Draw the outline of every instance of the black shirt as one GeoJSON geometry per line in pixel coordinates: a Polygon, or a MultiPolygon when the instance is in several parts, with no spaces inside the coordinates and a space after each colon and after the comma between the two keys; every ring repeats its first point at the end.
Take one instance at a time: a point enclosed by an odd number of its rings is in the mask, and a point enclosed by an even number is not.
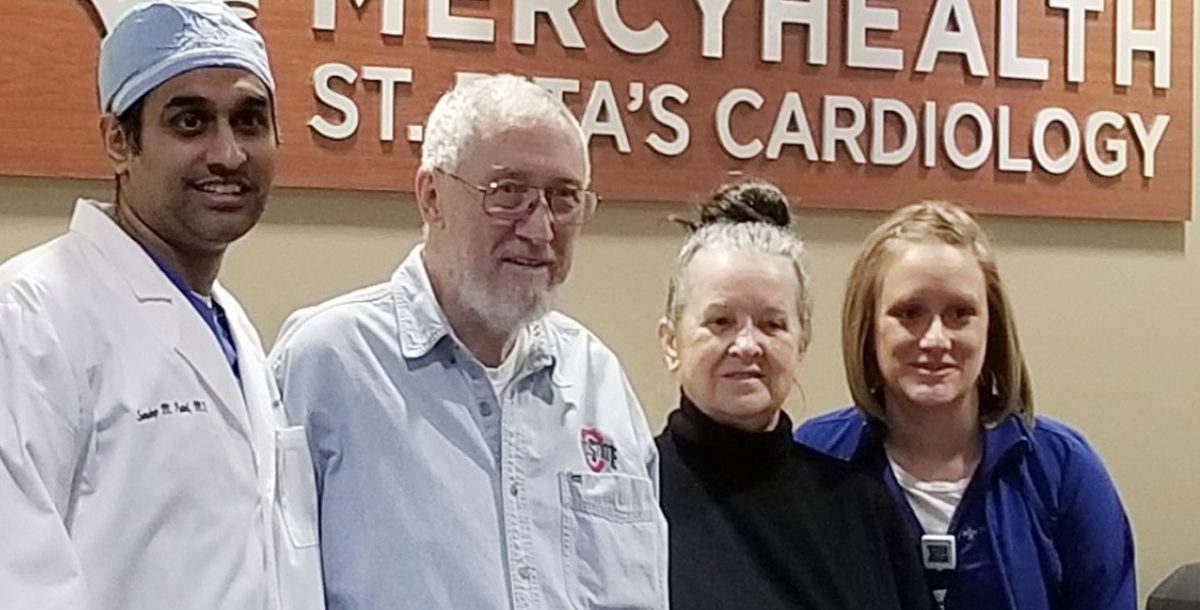
{"type": "Polygon", "coordinates": [[[818,453],[791,440],[791,421],[784,412],[774,430],[760,433],[747,432],[716,423],[683,396],[680,408],[669,416],[667,428],[656,440],[662,459],[662,504],[669,526],[671,605],[676,610],[730,609],[763,610],[777,609],[848,610],[927,610],[932,606],[918,556],[900,515],[880,481],[850,464],[818,453]]]}

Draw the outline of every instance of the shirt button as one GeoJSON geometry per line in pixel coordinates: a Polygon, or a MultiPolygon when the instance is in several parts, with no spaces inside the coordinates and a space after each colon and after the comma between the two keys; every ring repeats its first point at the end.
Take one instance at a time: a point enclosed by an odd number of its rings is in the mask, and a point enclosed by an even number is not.
{"type": "Polygon", "coordinates": [[[480,412],[482,416],[487,417],[491,416],[492,412],[491,406],[486,402],[480,402],[479,405],[480,412]]]}
{"type": "Polygon", "coordinates": [[[533,571],[529,566],[523,566],[518,570],[518,574],[522,579],[527,580],[532,577],[533,571]]]}
{"type": "Polygon", "coordinates": [[[514,483],[514,484],[511,485],[509,490],[511,495],[515,497],[519,494],[519,489],[518,485],[514,483]]]}

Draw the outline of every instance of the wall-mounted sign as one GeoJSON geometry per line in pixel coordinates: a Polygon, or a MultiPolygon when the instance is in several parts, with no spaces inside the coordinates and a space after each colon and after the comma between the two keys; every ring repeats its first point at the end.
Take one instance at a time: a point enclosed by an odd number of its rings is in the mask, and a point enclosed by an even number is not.
{"type": "MultiPolygon", "coordinates": [[[[777,181],[807,207],[880,209],[930,197],[958,200],[977,210],[1000,214],[1174,220],[1191,218],[1192,0],[451,0],[239,0],[231,3],[253,20],[268,41],[280,88],[281,152],[279,184],[340,189],[410,190],[426,116],[437,96],[460,77],[504,71],[527,75],[562,97],[580,118],[590,139],[597,189],[611,199],[689,200],[738,171],[777,181]]],[[[0,174],[49,176],[104,176],[96,126],[95,61],[99,35],[132,0],[5,0],[0,27],[0,134],[0,174]]]]}

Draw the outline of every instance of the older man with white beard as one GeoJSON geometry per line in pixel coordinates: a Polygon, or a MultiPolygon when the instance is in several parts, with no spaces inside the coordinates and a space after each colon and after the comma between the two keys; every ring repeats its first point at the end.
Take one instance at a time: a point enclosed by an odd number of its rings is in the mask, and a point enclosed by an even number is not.
{"type": "Polygon", "coordinates": [[[457,87],[443,96],[429,117],[415,191],[427,235],[386,282],[298,312],[287,321],[271,360],[293,422],[306,424],[320,492],[320,533],[327,600],[330,610],[642,608],[666,608],[666,523],[658,508],[657,454],[641,408],[615,356],[583,326],[550,308],[554,291],[567,277],[580,228],[596,208],[597,196],[589,190],[590,164],[580,124],[557,99],[524,79],[500,75],[457,87]]]}

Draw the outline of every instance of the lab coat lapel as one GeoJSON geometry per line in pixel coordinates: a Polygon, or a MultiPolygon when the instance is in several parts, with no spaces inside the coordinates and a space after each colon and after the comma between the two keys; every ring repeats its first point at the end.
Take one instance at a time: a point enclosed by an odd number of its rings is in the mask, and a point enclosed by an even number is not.
{"type": "Polygon", "coordinates": [[[235,299],[219,285],[215,285],[213,292],[218,302],[224,307],[237,350],[241,374],[243,394],[258,457],[255,464],[261,469],[266,466],[265,472],[260,472],[260,478],[269,488],[274,486],[273,478],[274,442],[275,429],[281,425],[281,404],[278,391],[269,373],[266,361],[257,332],[235,299]]]}
{"type": "MultiPolygon", "coordinates": [[[[251,424],[241,388],[212,330],[183,296],[179,295],[172,304],[177,321],[178,337],[173,349],[188,363],[207,390],[217,401],[228,419],[233,423],[235,428],[249,440],[253,439],[251,424]]],[[[170,282],[164,276],[163,281],[170,282]]]]}
{"type": "Polygon", "coordinates": [[[158,267],[142,247],[114,223],[110,216],[112,205],[82,199],[77,202],[70,229],[84,236],[99,252],[100,256],[114,268],[113,275],[124,281],[132,292],[136,306],[134,314],[145,320],[147,329],[182,357],[193,370],[233,428],[251,440],[251,429],[241,390],[215,336],[194,308],[158,267]]]}

